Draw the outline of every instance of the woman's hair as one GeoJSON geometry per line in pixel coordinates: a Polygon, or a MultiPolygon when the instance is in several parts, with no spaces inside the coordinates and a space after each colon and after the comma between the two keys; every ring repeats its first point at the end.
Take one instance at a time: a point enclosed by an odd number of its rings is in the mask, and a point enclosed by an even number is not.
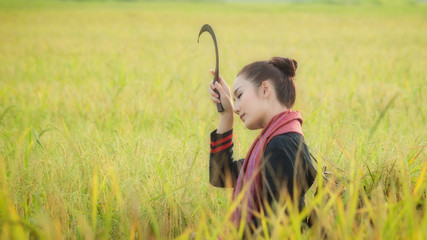
{"type": "Polygon", "coordinates": [[[279,102],[286,106],[287,108],[291,108],[295,102],[296,96],[295,84],[293,79],[295,75],[296,70],[298,66],[297,61],[293,59],[280,57],[273,57],[268,61],[257,61],[247,65],[238,73],[238,76],[241,75],[245,77],[250,81],[254,83],[256,87],[259,87],[263,81],[267,80],[271,80],[273,84],[279,102]]]}

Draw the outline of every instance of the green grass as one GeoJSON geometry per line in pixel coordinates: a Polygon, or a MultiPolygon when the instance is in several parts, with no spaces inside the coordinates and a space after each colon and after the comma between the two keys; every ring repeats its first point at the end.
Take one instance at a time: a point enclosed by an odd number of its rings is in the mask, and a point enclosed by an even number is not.
{"type": "MultiPolygon", "coordinates": [[[[340,167],[344,172],[337,171],[343,188],[322,187],[321,178],[306,197],[308,210],[314,209],[322,220],[319,226],[299,233],[299,219],[302,215],[295,213],[288,218],[281,215],[264,220],[275,228],[270,237],[274,239],[298,239],[319,238],[322,227],[331,239],[422,239],[427,237],[426,182],[427,106],[426,48],[427,36],[427,6],[421,4],[396,6],[360,5],[176,3],[108,2],[70,2],[0,1],[0,238],[82,239],[185,238],[194,231],[197,238],[215,239],[218,234],[234,239],[239,233],[224,222],[230,205],[230,190],[213,188],[208,181],[209,133],[216,128],[218,115],[207,90],[211,76],[208,69],[215,67],[212,40],[203,35],[199,45],[196,41],[199,29],[205,23],[210,23],[216,31],[219,46],[221,74],[231,86],[237,72],[247,63],[276,56],[292,57],[298,60],[296,109],[300,111],[304,119],[303,130],[311,151],[330,171],[340,167]],[[319,185],[319,195],[314,196],[315,187],[319,185]]],[[[235,157],[244,157],[259,131],[250,131],[236,118],[234,130],[235,157]]]]}

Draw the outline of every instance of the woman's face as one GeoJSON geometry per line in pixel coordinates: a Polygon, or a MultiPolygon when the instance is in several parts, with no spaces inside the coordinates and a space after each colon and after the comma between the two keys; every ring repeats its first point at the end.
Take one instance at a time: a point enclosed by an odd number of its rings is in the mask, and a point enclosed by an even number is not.
{"type": "Polygon", "coordinates": [[[264,120],[265,114],[265,100],[261,96],[262,96],[257,87],[251,82],[241,75],[239,75],[235,80],[233,86],[233,91],[232,89],[234,104],[234,111],[242,120],[247,128],[253,130],[263,128],[262,124],[264,120]]]}

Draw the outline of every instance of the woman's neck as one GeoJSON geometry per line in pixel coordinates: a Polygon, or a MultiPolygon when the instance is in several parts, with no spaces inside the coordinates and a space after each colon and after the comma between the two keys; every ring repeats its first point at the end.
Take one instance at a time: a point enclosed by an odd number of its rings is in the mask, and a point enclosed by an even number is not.
{"type": "Polygon", "coordinates": [[[289,109],[285,106],[279,104],[274,106],[267,111],[266,116],[262,124],[262,128],[264,128],[273,117],[278,114],[287,110],[289,109]]]}

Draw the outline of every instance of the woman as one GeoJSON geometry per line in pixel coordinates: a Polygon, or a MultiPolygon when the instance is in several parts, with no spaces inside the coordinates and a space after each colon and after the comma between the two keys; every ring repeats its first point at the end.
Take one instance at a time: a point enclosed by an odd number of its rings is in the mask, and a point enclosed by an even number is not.
{"type": "Polygon", "coordinates": [[[316,171],[311,160],[309,151],[305,143],[301,127],[302,123],[301,115],[296,111],[291,110],[296,98],[294,79],[297,63],[294,59],[274,57],[267,61],[258,61],[245,66],[238,74],[233,85],[233,93],[234,107],[231,100],[230,89],[221,76],[218,83],[210,83],[209,91],[213,102],[222,104],[224,109],[220,114],[218,128],[211,133],[211,149],[209,171],[211,184],[218,187],[234,187],[233,200],[242,199],[230,218],[237,228],[242,218],[252,233],[259,225],[258,213],[265,212],[265,206],[272,206],[280,200],[287,194],[292,199],[297,199],[300,211],[304,205],[304,195],[315,179],[316,171]],[[262,129],[244,159],[233,161],[233,127],[234,117],[233,112],[238,115],[249,130],[262,129]],[[215,93],[215,89],[219,92],[220,97],[215,93]]]}

